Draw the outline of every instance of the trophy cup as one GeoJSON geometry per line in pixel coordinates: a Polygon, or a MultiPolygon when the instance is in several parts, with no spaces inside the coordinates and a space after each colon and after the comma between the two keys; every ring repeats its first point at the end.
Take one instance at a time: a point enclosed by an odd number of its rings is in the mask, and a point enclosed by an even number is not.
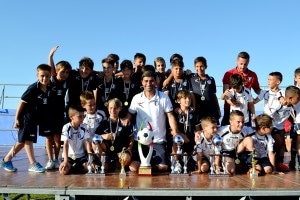
{"type": "Polygon", "coordinates": [[[126,176],[125,167],[126,155],[125,151],[125,147],[123,147],[123,148],[119,155],[119,161],[121,165],[120,176],[126,176]]]}
{"type": "Polygon", "coordinates": [[[175,135],[173,141],[177,146],[177,150],[175,154],[171,154],[171,170],[170,175],[189,175],[187,168],[188,154],[182,152],[182,145],[184,144],[184,140],[182,136],[180,135],[175,135]],[[180,162],[182,161],[183,163],[183,168],[180,162]]]}
{"type": "Polygon", "coordinates": [[[153,143],[154,137],[151,125],[149,122],[147,128],[140,129],[143,123],[143,120],[137,134],[138,144],[138,150],[141,162],[141,163],[138,174],[141,175],[146,175],[151,176],[152,174],[152,170],[150,162],[152,157],[153,149],[153,143]],[[145,157],[142,149],[142,145],[146,145],[149,146],[149,150],[147,156],[145,157]]]}
{"type": "Polygon", "coordinates": [[[92,153],[88,153],[88,161],[87,166],[88,170],[87,174],[89,174],[89,175],[93,173],[92,170],[93,155],[92,153]]]}
{"type": "Polygon", "coordinates": [[[101,163],[101,168],[100,173],[101,175],[105,175],[105,171],[104,168],[105,168],[104,165],[105,167],[106,156],[105,152],[102,152],[100,157],[101,163]]]}
{"type": "Polygon", "coordinates": [[[188,155],[189,154],[185,153],[183,155],[183,161],[184,165],[183,170],[184,168],[183,174],[188,174],[187,167],[188,155]]]}
{"type": "Polygon", "coordinates": [[[258,177],[258,174],[256,172],[256,165],[258,161],[258,160],[255,159],[255,149],[252,149],[254,150],[250,153],[251,157],[251,159],[252,171],[251,169],[250,177],[254,179],[258,177]]]}
{"type": "Polygon", "coordinates": [[[222,148],[222,144],[223,144],[221,136],[220,136],[216,134],[216,135],[213,136],[212,140],[213,148],[213,152],[209,155],[210,157],[210,161],[211,165],[210,170],[210,176],[227,176],[225,168],[225,158],[227,155],[221,153],[222,148]],[[221,163],[223,168],[223,174],[221,173],[219,168],[217,168],[217,164],[219,164],[215,162],[216,157],[218,157],[221,159],[221,163]]]}
{"type": "Polygon", "coordinates": [[[96,147],[95,152],[95,154],[99,154],[99,146],[102,142],[103,140],[102,136],[98,135],[95,135],[93,138],[93,143],[96,147]]]}

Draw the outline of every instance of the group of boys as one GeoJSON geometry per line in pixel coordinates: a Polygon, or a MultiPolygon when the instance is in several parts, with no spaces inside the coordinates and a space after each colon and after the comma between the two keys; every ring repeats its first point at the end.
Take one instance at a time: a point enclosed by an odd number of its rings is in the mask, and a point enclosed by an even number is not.
{"type": "MultiPolygon", "coordinates": [[[[129,60],[124,60],[120,65],[122,70],[118,72],[119,58],[116,54],[111,54],[106,58],[102,60],[103,71],[99,72],[95,71],[92,59],[85,57],[79,61],[79,70],[72,70],[71,65],[66,61],[59,61],[54,68],[53,56],[58,47],[51,49],[49,56],[49,65],[42,64],[37,67],[38,82],[30,85],[23,95],[16,112],[15,123],[15,128],[19,129],[18,134],[18,141],[0,162],[1,166],[8,171],[17,171],[10,160],[24,147],[28,157],[30,165],[27,171],[40,172],[52,169],[59,168],[61,174],[68,174],[75,162],[81,170],[86,172],[87,153],[94,153],[96,147],[93,140],[95,136],[105,134],[96,131],[102,121],[109,120],[109,133],[101,138],[110,143],[110,151],[114,152],[113,143],[116,135],[113,136],[112,120],[107,117],[115,114],[107,109],[112,99],[119,110],[118,117],[127,119],[116,123],[115,128],[115,134],[119,127],[134,123],[136,128],[143,120],[139,115],[139,98],[134,96],[143,95],[156,105],[161,105],[161,93],[166,93],[171,103],[164,112],[168,118],[161,122],[155,122],[160,119],[148,119],[157,126],[169,121],[170,131],[166,128],[160,140],[155,135],[155,140],[158,145],[157,156],[164,145],[167,149],[160,159],[167,161],[158,165],[158,170],[165,171],[169,168],[168,155],[177,151],[177,145],[173,144],[173,137],[180,135],[184,139],[183,151],[188,153],[192,159],[193,154],[197,163],[195,173],[205,173],[212,169],[218,172],[222,170],[232,175],[243,164],[242,170],[251,169],[250,153],[254,151],[258,163],[255,169],[259,174],[270,173],[275,170],[282,171],[288,171],[283,164],[283,156],[285,149],[285,137],[284,124],[290,115],[296,124],[298,118],[297,111],[300,94],[299,88],[295,86],[289,86],[284,92],[278,88],[283,76],[278,72],[271,72],[268,79],[270,90],[260,90],[257,81],[255,91],[259,94],[256,99],[252,98],[247,82],[258,79],[250,80],[244,73],[234,72],[229,76],[229,82],[225,82],[224,92],[221,98],[229,105],[229,111],[225,110],[221,128],[219,124],[220,110],[215,94],[217,89],[208,90],[207,87],[215,87],[214,79],[207,75],[201,80],[201,73],[193,75],[190,71],[183,72],[184,65],[182,56],[176,53],[170,57],[171,71],[167,73],[165,60],[158,56],[153,65],[145,65],[146,59],[144,54],[139,53],[135,55],[133,63],[129,60]],[[45,167],[35,160],[33,145],[37,140],[38,134],[46,137],[46,148],[49,160],[45,167]],[[226,155],[224,163],[218,155],[214,162],[210,163],[210,156],[214,150],[213,138],[218,134],[222,139],[222,154],[226,155]],[[211,116],[209,112],[199,115],[197,104],[209,101],[216,113],[211,116]],[[254,104],[264,99],[264,114],[256,116],[254,104]],[[62,163],[59,162],[59,155],[62,140],[63,146],[62,163]],[[200,90],[198,97],[195,91],[195,83],[200,85],[200,90]],[[128,117],[128,107],[130,113],[136,115],[128,117]],[[208,96],[210,90],[213,96],[208,96]],[[132,101],[137,105],[131,105],[132,101]],[[54,156],[52,151],[54,145],[54,156]],[[150,97],[145,96],[150,93],[150,97]]],[[[128,140],[126,146],[130,161],[137,154],[132,141],[128,140]]],[[[240,61],[246,66],[249,62],[249,56],[242,51],[238,57],[238,66],[240,61]]],[[[126,162],[130,170],[137,171],[139,166],[139,162],[126,162]]],[[[205,64],[201,68],[203,73],[207,67],[205,58],[199,57],[194,62],[205,64]]]]}

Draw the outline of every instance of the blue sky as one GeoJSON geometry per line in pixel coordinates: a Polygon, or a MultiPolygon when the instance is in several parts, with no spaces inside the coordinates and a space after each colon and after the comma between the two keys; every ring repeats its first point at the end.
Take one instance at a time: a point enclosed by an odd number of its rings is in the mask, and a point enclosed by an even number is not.
{"type": "MultiPolygon", "coordinates": [[[[55,61],[66,60],[70,62],[73,68],[78,67],[78,61],[84,56],[89,56],[94,60],[96,71],[101,69],[101,60],[110,53],[117,53],[121,59],[133,59],[134,54],[138,52],[144,53],[147,58],[147,64],[153,64],[154,57],[163,56],[167,62],[173,53],[179,53],[184,57],[185,67],[194,71],[193,64],[194,57],[203,56],[208,60],[207,73],[215,78],[217,85],[222,85],[222,77],[226,70],[235,67],[236,55],[241,51],[247,51],[251,56],[249,68],[258,73],[260,85],[267,85],[268,74],[273,71],[279,71],[284,75],[282,86],[293,84],[293,75],[294,69],[300,66],[299,52],[300,44],[300,38],[299,13],[300,1],[294,0],[281,1],[277,0],[226,1],[220,0],[205,0],[174,1],[168,0],[134,1],[100,1],[96,0],[86,1],[57,0],[47,1],[17,1],[2,1],[0,14],[1,34],[0,62],[1,64],[0,83],[21,83],[30,84],[36,80],[36,66],[47,61],[49,50],[56,45],[60,46],[55,56],[55,61]]],[[[24,88],[6,87],[6,95],[17,96],[24,92],[24,88]]],[[[17,104],[6,101],[5,107],[14,108],[17,104]]]]}

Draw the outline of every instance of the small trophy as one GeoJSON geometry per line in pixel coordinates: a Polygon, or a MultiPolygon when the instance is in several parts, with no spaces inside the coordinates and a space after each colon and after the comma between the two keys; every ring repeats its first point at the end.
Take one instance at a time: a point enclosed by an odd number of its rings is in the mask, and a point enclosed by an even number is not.
{"type": "Polygon", "coordinates": [[[125,167],[126,155],[125,151],[125,147],[123,147],[123,148],[119,155],[120,157],[119,156],[119,161],[121,165],[121,170],[119,175],[122,176],[126,176],[125,167]]]}
{"type": "Polygon", "coordinates": [[[190,156],[186,153],[183,153],[182,150],[182,145],[184,144],[184,140],[182,136],[180,135],[176,135],[173,140],[174,144],[178,145],[177,146],[177,150],[175,154],[171,154],[171,170],[170,175],[189,175],[188,171],[187,170],[187,166],[188,156],[190,156]],[[180,162],[182,161],[183,163],[183,168],[180,162]]]}
{"type": "Polygon", "coordinates": [[[213,147],[213,151],[210,155],[210,161],[211,165],[210,170],[210,176],[228,176],[227,172],[226,174],[225,163],[225,157],[229,155],[225,154],[223,154],[221,153],[222,147],[223,142],[221,136],[220,136],[216,134],[216,135],[213,136],[212,141],[213,147]],[[215,161],[216,157],[220,157],[223,170],[223,173],[221,173],[220,168],[217,166],[215,161]]]}
{"type": "Polygon", "coordinates": [[[251,179],[252,177],[253,179],[258,177],[258,174],[256,172],[256,165],[258,161],[258,160],[255,159],[255,149],[252,149],[254,150],[250,153],[251,157],[251,161],[252,169],[250,175],[251,179]]]}
{"type": "Polygon", "coordinates": [[[100,157],[101,163],[101,168],[100,173],[101,175],[105,175],[105,169],[104,171],[105,166],[104,168],[106,160],[106,156],[105,152],[102,152],[100,157]]]}
{"type": "Polygon", "coordinates": [[[87,166],[88,170],[87,174],[92,174],[93,173],[92,170],[93,154],[92,153],[88,153],[88,161],[87,166]]]}
{"type": "Polygon", "coordinates": [[[188,174],[187,167],[188,155],[189,154],[185,153],[183,155],[183,161],[184,165],[183,170],[184,168],[183,174],[188,174]]]}
{"type": "Polygon", "coordinates": [[[100,169],[101,169],[99,172],[99,167],[98,165],[94,165],[94,173],[92,170],[92,165],[94,158],[94,156],[98,156],[96,154],[90,153],[88,155],[88,160],[87,164],[88,172],[87,171],[86,175],[93,176],[105,176],[104,166],[105,164],[105,157],[106,157],[104,152],[103,151],[100,158],[101,162],[101,166],[100,169]]]}
{"type": "Polygon", "coordinates": [[[139,130],[137,134],[138,144],[138,150],[141,162],[141,163],[138,174],[140,175],[144,175],[151,176],[152,174],[152,170],[150,162],[152,157],[153,149],[153,144],[154,136],[151,125],[149,122],[147,128],[141,128],[144,120],[143,120],[140,126],[139,130]],[[142,145],[144,145],[149,146],[149,150],[147,156],[145,157],[142,149],[142,145]]]}

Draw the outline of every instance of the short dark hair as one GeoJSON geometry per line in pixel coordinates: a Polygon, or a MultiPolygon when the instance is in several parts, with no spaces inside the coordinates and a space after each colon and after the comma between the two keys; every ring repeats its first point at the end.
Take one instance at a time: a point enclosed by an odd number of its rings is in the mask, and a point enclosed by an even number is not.
{"type": "Polygon", "coordinates": [[[145,71],[142,75],[141,79],[142,81],[144,77],[153,77],[155,80],[155,76],[153,72],[149,70],[147,71],[145,71]]]}
{"type": "Polygon", "coordinates": [[[279,72],[272,72],[268,74],[270,75],[268,76],[274,76],[278,79],[279,79],[280,82],[282,82],[283,78],[282,74],[279,72]]]}
{"type": "Polygon", "coordinates": [[[91,58],[87,57],[83,57],[79,62],[79,67],[84,66],[91,68],[93,71],[94,64],[93,60],[91,58]]]}
{"type": "Polygon", "coordinates": [[[146,61],[146,56],[142,53],[136,53],[134,56],[134,60],[138,58],[144,59],[143,60],[145,63],[146,61]]]}
{"type": "Polygon", "coordinates": [[[124,68],[128,68],[132,70],[133,70],[133,65],[131,61],[129,60],[123,60],[120,65],[121,70],[126,69],[124,68]]]}
{"type": "Polygon", "coordinates": [[[234,88],[238,87],[243,86],[243,79],[241,75],[239,74],[232,74],[230,77],[230,85],[233,89],[234,88]]]}
{"type": "Polygon", "coordinates": [[[51,72],[51,67],[47,64],[41,64],[37,66],[37,71],[41,71],[39,70],[43,71],[46,71],[51,72]]]}
{"type": "Polygon", "coordinates": [[[207,61],[204,57],[200,56],[201,57],[196,57],[194,61],[194,64],[199,63],[197,62],[202,62],[205,67],[206,70],[207,66],[207,61]]]}
{"type": "Polygon", "coordinates": [[[249,60],[250,59],[250,55],[246,52],[242,51],[244,52],[240,52],[238,55],[238,58],[248,59],[249,60]]]}

